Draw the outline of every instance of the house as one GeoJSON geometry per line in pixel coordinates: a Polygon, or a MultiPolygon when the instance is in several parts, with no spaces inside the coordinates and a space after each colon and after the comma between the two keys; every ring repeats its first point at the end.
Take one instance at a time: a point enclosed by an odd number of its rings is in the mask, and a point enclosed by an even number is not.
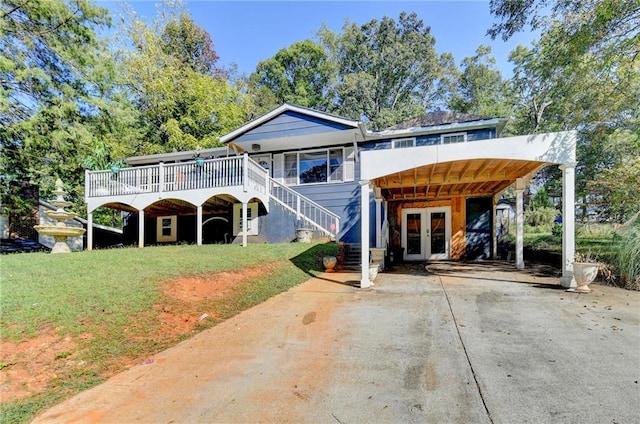
{"type": "MultiPolygon", "coordinates": [[[[574,185],[576,133],[571,131],[502,138],[505,120],[450,112],[434,112],[382,131],[370,131],[363,122],[293,105],[285,104],[221,137],[223,148],[128,158],[129,168],[86,172],[86,198],[89,222],[94,210],[100,206],[131,212],[128,227],[137,229],[133,237],[141,248],[146,244],[181,241],[238,243],[291,241],[300,226],[313,228],[318,235],[348,243],[356,243],[393,250],[410,261],[478,259],[496,257],[495,207],[501,193],[512,185],[516,193],[516,267],[523,268],[523,194],[531,177],[544,166],[557,165],[563,170],[563,214],[565,221],[563,240],[563,284],[568,286],[572,280],[571,258],[574,254],[574,185]]],[[[361,250],[362,287],[368,287],[369,248],[361,250]]]]}

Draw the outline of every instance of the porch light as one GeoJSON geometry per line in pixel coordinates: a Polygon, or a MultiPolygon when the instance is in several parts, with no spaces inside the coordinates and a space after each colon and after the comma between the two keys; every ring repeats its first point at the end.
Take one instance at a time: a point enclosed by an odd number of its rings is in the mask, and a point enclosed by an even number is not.
{"type": "Polygon", "coordinates": [[[259,144],[253,144],[251,145],[252,151],[260,151],[261,149],[261,145],[259,144]]]}

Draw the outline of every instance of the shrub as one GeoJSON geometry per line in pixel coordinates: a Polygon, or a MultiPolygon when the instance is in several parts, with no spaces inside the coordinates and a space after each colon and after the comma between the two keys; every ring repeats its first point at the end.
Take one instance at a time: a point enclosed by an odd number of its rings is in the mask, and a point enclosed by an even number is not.
{"type": "Polygon", "coordinates": [[[526,224],[535,227],[542,226],[546,226],[550,227],[557,215],[557,211],[551,207],[540,207],[535,209],[531,209],[526,212],[525,211],[524,220],[526,224]]]}
{"type": "Polygon", "coordinates": [[[613,258],[613,264],[617,272],[621,282],[624,288],[632,290],[640,290],[640,225],[634,225],[619,233],[619,238],[616,240],[613,258]]]}
{"type": "Polygon", "coordinates": [[[551,234],[557,237],[563,236],[562,235],[563,231],[562,224],[556,223],[554,223],[551,229],[551,234]]]}

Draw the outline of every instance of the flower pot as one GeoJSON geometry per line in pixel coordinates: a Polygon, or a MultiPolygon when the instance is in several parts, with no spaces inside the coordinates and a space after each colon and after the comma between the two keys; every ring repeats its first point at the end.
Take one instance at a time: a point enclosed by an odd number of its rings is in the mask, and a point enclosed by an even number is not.
{"type": "Polygon", "coordinates": [[[600,266],[596,263],[584,262],[573,262],[573,272],[577,287],[573,289],[573,291],[580,292],[592,292],[588,285],[595,280],[600,266]]]}
{"type": "Polygon", "coordinates": [[[296,238],[297,242],[304,243],[311,243],[312,240],[313,230],[309,228],[299,228],[297,229],[296,230],[296,238]]]}
{"type": "Polygon", "coordinates": [[[337,258],[334,256],[324,256],[323,259],[323,265],[325,268],[325,272],[335,272],[335,268],[337,264],[337,258]]]}
{"type": "Polygon", "coordinates": [[[376,264],[380,265],[380,269],[383,269],[384,265],[384,254],[386,249],[382,248],[370,248],[370,260],[372,264],[376,264]]]}

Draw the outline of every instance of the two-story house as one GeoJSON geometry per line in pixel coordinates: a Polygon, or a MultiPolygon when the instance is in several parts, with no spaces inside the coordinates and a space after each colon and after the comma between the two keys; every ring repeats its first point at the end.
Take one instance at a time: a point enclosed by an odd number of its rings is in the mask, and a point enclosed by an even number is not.
{"type": "MultiPolygon", "coordinates": [[[[564,220],[563,251],[563,284],[569,286],[572,280],[571,260],[574,254],[574,182],[576,135],[573,131],[511,137],[501,137],[506,120],[449,112],[434,112],[382,131],[371,131],[361,122],[293,105],[285,104],[220,138],[226,147],[128,158],[129,168],[90,172],[86,173],[86,198],[89,221],[95,208],[106,207],[129,212],[124,237],[139,245],[176,242],[211,243],[287,242],[294,239],[296,227],[311,227],[316,234],[347,243],[390,249],[408,261],[483,259],[496,257],[495,206],[504,190],[513,186],[516,194],[516,266],[524,267],[522,232],[523,224],[523,192],[532,176],[544,166],[557,165],[563,169],[563,214],[564,220]]],[[[362,287],[368,287],[369,248],[361,248],[362,287]]]]}

